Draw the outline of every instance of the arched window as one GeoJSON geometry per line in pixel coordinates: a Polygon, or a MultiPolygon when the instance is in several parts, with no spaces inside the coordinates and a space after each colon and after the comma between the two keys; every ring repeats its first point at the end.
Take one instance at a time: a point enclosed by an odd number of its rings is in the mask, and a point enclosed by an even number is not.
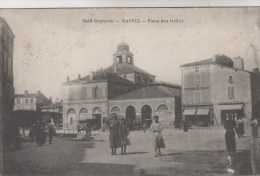
{"type": "Polygon", "coordinates": [[[68,114],[75,113],[77,112],[73,109],[69,109],[68,112],[68,114]]]}
{"type": "Polygon", "coordinates": [[[111,110],[111,112],[119,112],[120,110],[121,109],[117,106],[114,106],[111,110]]]}
{"type": "Polygon", "coordinates": [[[73,118],[71,116],[70,121],[70,125],[74,124],[73,123],[73,118]]]}
{"type": "Polygon", "coordinates": [[[102,113],[101,108],[97,107],[93,109],[93,114],[101,114],[102,113]]]}
{"type": "Polygon", "coordinates": [[[88,110],[86,108],[82,108],[80,111],[80,113],[88,113],[88,110]]]}
{"type": "Polygon", "coordinates": [[[163,104],[162,103],[159,107],[158,105],[157,111],[167,111],[168,109],[167,105],[163,104]]]}

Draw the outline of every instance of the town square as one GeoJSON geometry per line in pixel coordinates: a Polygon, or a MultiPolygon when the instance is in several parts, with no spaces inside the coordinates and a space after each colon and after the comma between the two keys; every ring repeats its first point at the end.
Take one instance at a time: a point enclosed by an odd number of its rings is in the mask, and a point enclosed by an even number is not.
{"type": "Polygon", "coordinates": [[[260,150],[259,131],[260,109],[260,8],[254,7],[242,8],[177,8],[133,9],[129,8],[93,9],[0,9],[0,16],[1,100],[0,108],[1,118],[1,174],[6,175],[145,175],[260,175],[260,150]]]}

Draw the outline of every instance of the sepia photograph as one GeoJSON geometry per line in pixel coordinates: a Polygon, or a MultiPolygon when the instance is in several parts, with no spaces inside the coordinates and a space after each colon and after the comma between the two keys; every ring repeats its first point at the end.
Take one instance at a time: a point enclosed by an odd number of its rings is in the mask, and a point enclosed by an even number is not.
{"type": "Polygon", "coordinates": [[[147,176],[260,175],[260,27],[260,7],[194,7],[192,8],[64,8],[42,9],[0,9],[0,169],[0,175],[7,176],[84,176],[147,176]]]}

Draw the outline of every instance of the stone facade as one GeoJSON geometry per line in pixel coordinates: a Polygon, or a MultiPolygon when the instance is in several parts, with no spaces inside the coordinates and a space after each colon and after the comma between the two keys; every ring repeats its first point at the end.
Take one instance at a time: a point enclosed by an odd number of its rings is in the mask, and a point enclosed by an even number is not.
{"type": "Polygon", "coordinates": [[[90,123],[94,129],[100,129],[113,112],[117,113],[120,116],[129,119],[132,124],[135,121],[142,120],[142,108],[145,108],[146,114],[145,115],[148,120],[151,120],[153,115],[159,115],[164,122],[171,123],[174,121],[176,112],[176,99],[179,106],[179,110],[181,110],[181,92],[180,86],[176,86],[173,88],[163,88],[163,86],[155,90],[155,76],[139,68],[134,65],[134,55],[129,51],[129,47],[126,43],[121,43],[117,46],[117,50],[113,56],[113,65],[103,70],[104,69],[94,72],[90,72],[89,76],[83,77],[79,75],[78,79],[70,81],[68,76],[67,82],[63,84],[62,92],[63,106],[63,129],[78,130],[82,123],[90,123]],[[147,88],[152,87],[152,91],[148,97],[140,98],[142,96],[138,96],[136,100],[125,98],[119,100],[115,98],[130,94],[147,87],[147,88]],[[160,109],[158,111],[158,106],[165,105],[160,109]],[[156,94],[156,98],[152,97],[156,94]],[[129,106],[133,108],[129,110],[129,106]]]}
{"type": "Polygon", "coordinates": [[[183,93],[182,97],[183,101],[183,115],[188,118],[195,124],[220,126],[223,125],[227,113],[240,118],[244,115],[247,119],[251,119],[252,110],[251,99],[251,90],[250,73],[243,70],[243,65],[239,66],[239,63],[244,64],[240,57],[239,62],[236,60],[235,69],[233,66],[233,60],[225,56],[220,56],[218,55],[211,59],[201,61],[189,64],[183,65],[182,68],[183,81],[182,88],[183,93]]]}

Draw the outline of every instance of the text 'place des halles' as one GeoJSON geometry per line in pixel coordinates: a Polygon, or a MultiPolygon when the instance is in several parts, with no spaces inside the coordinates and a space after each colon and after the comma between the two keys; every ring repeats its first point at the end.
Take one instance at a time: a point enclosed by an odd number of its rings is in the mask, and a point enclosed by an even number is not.
{"type": "MultiPolygon", "coordinates": [[[[28,36],[30,32],[19,31],[14,16],[2,10],[0,14],[0,76],[1,80],[0,89],[0,117],[1,143],[0,147],[1,159],[1,174],[6,175],[190,175],[255,175],[260,174],[260,144],[258,135],[260,115],[260,76],[259,65],[260,50],[259,23],[251,34],[255,34],[255,40],[247,44],[237,43],[237,49],[232,42],[230,50],[244,50],[245,55],[230,56],[222,53],[213,53],[207,58],[197,57],[186,59],[169,57],[171,51],[162,49],[167,45],[178,45],[170,42],[166,34],[170,26],[159,27],[165,24],[156,24],[158,29],[157,33],[153,33],[147,27],[147,33],[142,31],[143,26],[152,24],[140,24],[140,35],[136,30],[136,39],[132,40],[133,35],[131,31],[135,24],[125,24],[119,28],[128,31],[113,35],[121,35],[121,41],[117,38],[112,42],[99,40],[103,37],[112,38],[103,30],[98,31],[100,26],[112,31],[117,29],[118,23],[104,24],[95,24],[83,23],[90,28],[85,30],[96,30],[94,35],[102,37],[98,38],[87,36],[80,29],[67,25],[63,26],[42,16],[42,28],[52,35],[64,36],[59,39],[55,40],[46,36],[43,40],[52,40],[52,46],[45,47],[44,43],[37,45],[26,44],[26,49],[22,49],[21,44],[24,36],[28,36]],[[32,58],[30,63],[24,63],[27,67],[17,64],[21,53],[31,51],[26,57],[36,58],[37,52],[46,49],[53,49],[41,53],[44,55],[54,51],[62,45],[69,46],[73,41],[74,35],[80,38],[87,37],[92,45],[86,44],[89,50],[85,52],[81,51],[85,44],[75,44],[72,48],[76,48],[75,57],[70,58],[70,62],[62,67],[53,64],[52,60],[62,65],[63,61],[53,58],[35,65],[32,58]],[[151,35],[156,36],[165,35],[164,42],[158,41],[154,48],[154,39],[138,39],[142,35],[151,35]],[[167,78],[178,78],[181,82],[164,80],[159,72],[166,72],[167,78]],[[87,60],[83,61],[76,57],[87,58],[94,55],[103,56],[98,60],[87,60]],[[59,68],[69,68],[72,64],[76,64],[74,70],[69,72],[59,71],[59,68]],[[49,24],[56,25],[58,33],[48,28],[49,24]],[[250,62],[254,64],[250,70],[245,66],[250,62]],[[158,56],[158,51],[161,58],[151,59],[153,55],[158,56]],[[102,63],[101,67],[94,67],[96,63],[102,63]],[[135,45],[142,46],[136,52],[135,45]],[[41,71],[41,67],[46,67],[45,72],[41,71]],[[63,27],[72,33],[64,32],[63,27]],[[66,36],[73,39],[61,39],[66,36]],[[178,67],[171,66],[179,62],[178,67]],[[165,60],[166,55],[170,60],[165,60]],[[64,76],[63,80],[57,79],[64,76]]],[[[34,42],[44,37],[45,33],[40,34],[36,33],[41,27],[28,23],[28,28],[34,36],[34,42]]],[[[90,19],[101,19],[100,15],[92,16],[101,9],[92,9],[93,13],[90,19]]],[[[185,25],[190,21],[183,17],[183,22],[166,25],[185,25]]],[[[69,53],[63,52],[61,57],[70,57],[69,53]]],[[[189,46],[203,50],[208,50],[199,46],[189,46]]],[[[117,9],[109,9],[108,12],[113,11],[117,15],[117,9]]],[[[181,48],[189,47],[180,42],[181,48]]],[[[186,48],[178,52],[189,52],[186,48]]],[[[60,11],[52,9],[59,15],[60,11]]],[[[153,17],[146,19],[162,19],[153,17]]],[[[73,18],[65,20],[73,22],[73,18]]]]}

